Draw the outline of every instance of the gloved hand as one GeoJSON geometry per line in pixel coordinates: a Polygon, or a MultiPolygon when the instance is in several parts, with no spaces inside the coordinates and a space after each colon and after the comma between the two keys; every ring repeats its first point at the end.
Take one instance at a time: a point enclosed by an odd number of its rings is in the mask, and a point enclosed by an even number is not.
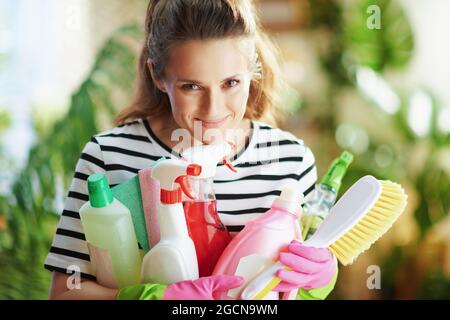
{"type": "Polygon", "coordinates": [[[300,288],[307,289],[320,288],[330,283],[337,270],[337,258],[326,248],[316,248],[306,246],[295,240],[288,246],[289,252],[281,252],[279,258],[284,265],[289,267],[293,270],[280,269],[276,274],[282,281],[272,290],[280,292],[288,292],[294,289],[300,288]]]}
{"type": "Polygon", "coordinates": [[[140,284],[124,288],[120,290],[117,296],[117,300],[214,300],[213,293],[217,291],[227,291],[233,288],[238,287],[243,284],[244,279],[238,276],[220,275],[214,275],[216,276],[204,277],[190,281],[182,281],[170,285],[152,284],[140,284]]]}
{"type": "Polygon", "coordinates": [[[239,276],[223,275],[213,275],[215,276],[204,277],[191,281],[183,281],[170,285],[166,290],[163,299],[166,300],[214,300],[213,293],[216,292],[227,291],[230,289],[238,287],[244,282],[244,278],[239,276]]]}
{"type": "Polygon", "coordinates": [[[116,297],[117,300],[161,300],[167,287],[166,285],[158,284],[147,283],[145,284],[139,284],[123,288],[119,291],[116,297]]]}

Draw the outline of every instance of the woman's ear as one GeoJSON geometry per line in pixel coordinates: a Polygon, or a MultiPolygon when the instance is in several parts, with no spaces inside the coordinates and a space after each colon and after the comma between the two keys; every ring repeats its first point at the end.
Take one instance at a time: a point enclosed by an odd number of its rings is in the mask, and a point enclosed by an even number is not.
{"type": "Polygon", "coordinates": [[[147,67],[148,67],[153,81],[155,85],[160,91],[165,92],[166,92],[163,81],[157,78],[153,69],[153,64],[151,60],[149,58],[147,61],[147,67]]]}

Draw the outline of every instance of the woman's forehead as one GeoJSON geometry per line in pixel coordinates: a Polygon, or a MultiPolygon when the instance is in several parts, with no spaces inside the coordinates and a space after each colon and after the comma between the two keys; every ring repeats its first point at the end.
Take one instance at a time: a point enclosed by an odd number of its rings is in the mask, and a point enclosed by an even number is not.
{"type": "Polygon", "coordinates": [[[248,44],[249,40],[241,38],[227,38],[215,40],[189,40],[170,49],[168,63],[165,72],[166,77],[171,78],[176,81],[182,79],[195,80],[203,82],[211,81],[222,80],[237,74],[245,73],[249,71],[249,57],[253,54],[251,49],[248,44]]]}

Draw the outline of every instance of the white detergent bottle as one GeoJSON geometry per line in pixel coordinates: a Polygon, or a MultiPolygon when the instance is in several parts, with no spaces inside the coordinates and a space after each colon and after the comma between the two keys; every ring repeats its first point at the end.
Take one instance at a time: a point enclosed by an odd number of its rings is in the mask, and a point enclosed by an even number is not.
{"type": "Polygon", "coordinates": [[[139,250],[130,212],[123,204],[113,197],[106,176],[102,174],[97,173],[90,176],[87,181],[89,196],[89,201],[84,204],[80,210],[80,216],[89,250],[91,262],[95,270],[98,283],[104,286],[112,288],[120,288],[141,283],[140,282],[141,256],[139,250]]]}
{"type": "Polygon", "coordinates": [[[142,267],[142,281],[145,283],[151,283],[170,284],[181,281],[198,279],[199,275],[196,252],[194,244],[188,233],[182,202],[182,191],[189,197],[193,198],[187,179],[188,176],[198,176],[201,172],[201,166],[173,159],[168,159],[156,163],[151,172],[152,177],[160,182],[160,186],[161,190],[160,199],[157,209],[160,228],[160,240],[144,257],[142,267]]]}

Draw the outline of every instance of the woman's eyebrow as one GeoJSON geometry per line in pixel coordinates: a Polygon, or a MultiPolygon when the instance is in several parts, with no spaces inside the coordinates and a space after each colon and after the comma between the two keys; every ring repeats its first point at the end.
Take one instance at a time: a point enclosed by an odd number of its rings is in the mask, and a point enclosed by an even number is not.
{"type": "Polygon", "coordinates": [[[225,79],[220,82],[224,82],[227,81],[232,80],[242,75],[243,74],[235,74],[235,75],[228,77],[225,79]]]}
{"type": "MultiPolygon", "coordinates": [[[[202,83],[201,81],[190,79],[178,79],[177,82],[184,82],[193,83],[201,85],[202,83]]],[[[231,76],[230,76],[221,81],[221,82],[225,82],[233,79],[237,77],[241,76],[241,74],[236,74],[231,76]]]]}

